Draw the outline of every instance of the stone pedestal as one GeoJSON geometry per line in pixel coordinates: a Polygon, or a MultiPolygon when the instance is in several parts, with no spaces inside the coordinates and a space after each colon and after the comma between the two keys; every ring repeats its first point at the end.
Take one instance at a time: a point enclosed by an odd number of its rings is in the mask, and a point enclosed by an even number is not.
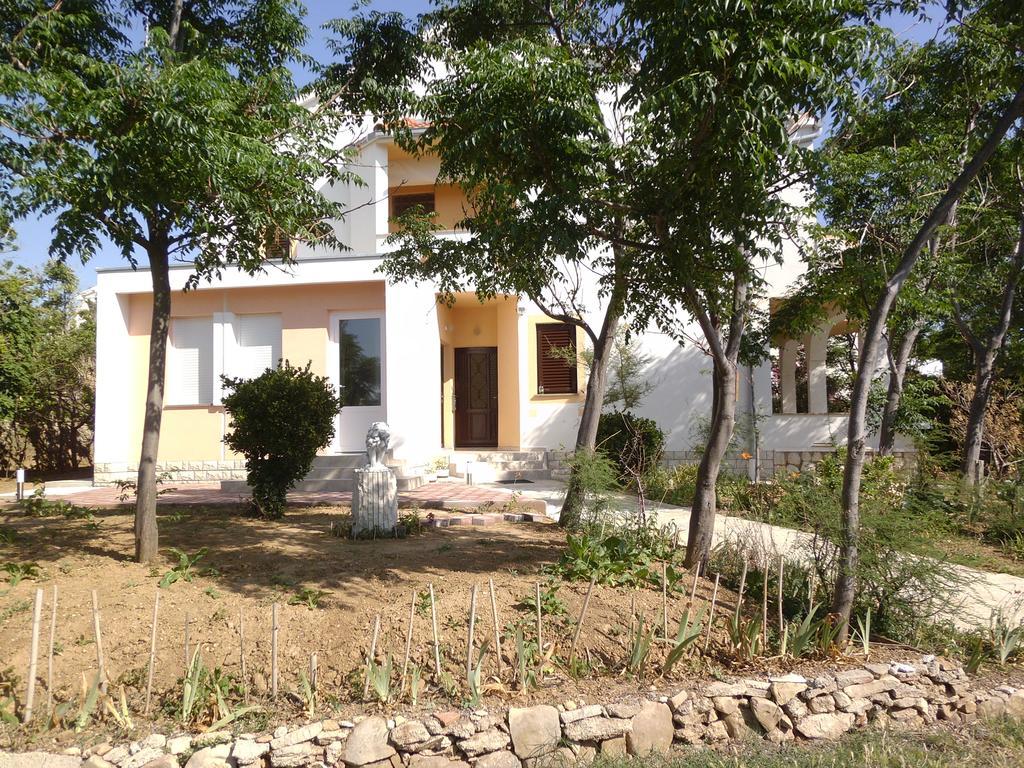
{"type": "Polygon", "coordinates": [[[397,478],[389,468],[356,468],[352,504],[352,536],[357,537],[388,536],[394,535],[398,520],[397,478]]]}

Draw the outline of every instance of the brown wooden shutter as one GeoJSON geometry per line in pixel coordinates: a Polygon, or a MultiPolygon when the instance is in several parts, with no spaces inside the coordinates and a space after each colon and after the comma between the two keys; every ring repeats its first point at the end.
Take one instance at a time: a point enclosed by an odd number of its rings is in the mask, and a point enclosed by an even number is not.
{"type": "Polygon", "coordinates": [[[576,331],[574,325],[549,323],[537,325],[537,364],[538,394],[576,394],[578,390],[577,373],[577,365],[567,360],[564,355],[552,354],[552,350],[571,349],[575,358],[576,344],[576,331]]]}
{"type": "Polygon", "coordinates": [[[265,250],[266,258],[274,260],[285,260],[290,256],[291,250],[291,241],[288,235],[282,229],[276,228],[268,235],[265,250]]]}

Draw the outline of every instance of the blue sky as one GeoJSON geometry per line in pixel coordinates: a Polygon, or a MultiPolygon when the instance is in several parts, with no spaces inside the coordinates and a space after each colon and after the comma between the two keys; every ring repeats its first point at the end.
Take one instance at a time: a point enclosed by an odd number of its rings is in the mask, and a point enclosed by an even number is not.
{"type": "MultiPolygon", "coordinates": [[[[13,258],[16,262],[31,266],[40,265],[46,261],[48,248],[50,244],[53,216],[22,221],[17,224],[17,250],[13,253],[2,254],[4,258],[13,258]]],[[[307,22],[310,28],[310,39],[305,51],[319,61],[327,61],[329,56],[326,46],[327,34],[321,27],[327,20],[351,15],[352,4],[346,1],[338,2],[330,0],[306,0],[308,11],[307,22]]],[[[89,262],[85,264],[78,262],[72,264],[79,276],[81,286],[85,288],[95,284],[95,268],[119,265],[125,263],[119,253],[108,244],[101,248],[98,254],[89,262]]],[[[892,26],[901,37],[917,40],[922,40],[934,35],[935,24],[900,18],[892,21],[892,26]]],[[[413,16],[428,9],[429,0],[371,0],[370,7],[384,11],[398,10],[413,16]]],[[[297,77],[301,83],[308,79],[308,73],[296,72],[297,77]]],[[[145,254],[138,253],[140,265],[145,265],[145,254]]]]}

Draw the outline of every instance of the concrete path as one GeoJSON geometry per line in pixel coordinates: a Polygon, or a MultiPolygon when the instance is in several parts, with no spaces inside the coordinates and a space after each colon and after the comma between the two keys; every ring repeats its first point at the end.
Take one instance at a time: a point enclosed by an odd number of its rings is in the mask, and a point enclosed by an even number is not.
{"type": "MultiPolygon", "coordinates": [[[[953,566],[957,579],[962,582],[957,599],[949,607],[948,618],[960,628],[989,627],[995,613],[1001,611],[1008,622],[1014,626],[1024,622],[1024,578],[974,569],[963,566],[953,566]]],[[[719,514],[716,519],[713,544],[728,542],[744,544],[748,551],[770,554],[776,561],[780,553],[790,560],[806,560],[814,537],[805,532],[719,514]]],[[[553,481],[539,481],[519,486],[500,486],[521,493],[524,498],[544,500],[549,516],[557,519],[565,491],[564,483],[553,481]]],[[[646,502],[646,510],[657,514],[660,525],[675,524],[681,545],[687,541],[690,516],[690,508],[655,502],[646,502]]],[[[622,512],[635,513],[637,506],[635,497],[620,495],[616,506],[622,512]]]]}

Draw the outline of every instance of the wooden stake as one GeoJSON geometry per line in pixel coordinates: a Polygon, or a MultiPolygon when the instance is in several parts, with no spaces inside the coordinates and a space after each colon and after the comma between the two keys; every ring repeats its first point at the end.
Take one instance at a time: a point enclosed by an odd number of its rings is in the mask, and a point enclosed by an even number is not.
{"type": "Polygon", "coordinates": [[[740,616],[744,595],[745,586],[748,570],[748,562],[746,556],[744,555],[742,570],[736,607],[735,614],[737,620],[740,616]]]}
{"type": "MultiPolygon", "coordinates": [[[[371,662],[375,661],[377,644],[380,628],[380,614],[378,613],[375,618],[374,626],[372,634],[371,643],[367,660],[367,668],[369,669],[371,662]]],[[[366,699],[369,697],[370,683],[370,678],[367,674],[364,687],[363,698],[366,699]]]]}
{"type": "Polygon", "coordinates": [[[662,591],[663,613],[663,637],[667,640],[669,636],[667,590],[667,562],[662,562],[662,591]]]}
{"type": "Polygon", "coordinates": [[[438,679],[441,677],[442,671],[440,656],[440,650],[438,629],[436,607],[433,584],[429,584],[429,590],[431,610],[435,666],[435,672],[438,679]]]}
{"type": "Polygon", "coordinates": [[[415,606],[417,594],[415,588],[412,592],[409,619],[406,638],[404,658],[401,675],[399,691],[400,695],[404,688],[408,665],[410,659],[413,630],[413,624],[415,612],[415,606]]]}
{"type": "Polygon", "coordinates": [[[23,716],[23,723],[29,723],[31,719],[34,701],[36,674],[40,627],[43,599],[43,592],[41,588],[37,588],[35,594],[30,648],[26,700],[23,716]]]}
{"type": "Polygon", "coordinates": [[[570,649],[569,660],[570,666],[574,658],[577,645],[581,632],[597,577],[595,573],[592,577],[586,593],[580,616],[573,637],[570,649]]]}
{"type": "Polygon", "coordinates": [[[814,604],[814,600],[816,592],[817,582],[816,573],[812,568],[809,578],[809,592],[808,613],[814,604]]]}
{"type": "Polygon", "coordinates": [[[636,609],[635,602],[635,592],[631,594],[630,607],[629,634],[631,639],[635,632],[636,609]]]}
{"type": "Polygon", "coordinates": [[[471,590],[469,612],[466,661],[467,667],[467,680],[472,679],[473,665],[473,647],[476,613],[477,584],[474,584],[471,590]]]}
{"type": "Polygon", "coordinates": [[[278,636],[279,632],[278,611],[279,613],[278,603],[274,602],[272,606],[271,670],[271,687],[272,697],[276,699],[278,692],[278,636]]]}
{"type": "Polygon", "coordinates": [[[102,643],[101,626],[101,622],[97,592],[94,588],[91,593],[93,610],[93,617],[94,639],[96,647],[97,657],[99,687],[102,692],[106,692],[106,676],[102,643]]]}
{"type": "Polygon", "coordinates": [[[150,709],[152,688],[154,673],[158,615],[160,596],[159,587],[156,591],[155,598],[152,621],[146,692],[144,714],[148,714],[150,709]]]}
{"type": "Polygon", "coordinates": [[[47,681],[47,712],[52,713],[53,685],[53,663],[57,615],[58,595],[58,588],[55,583],[53,589],[53,601],[51,613],[51,620],[48,650],[47,681]]]}
{"type": "Polygon", "coordinates": [[[767,555],[765,555],[763,572],[762,605],[762,650],[767,653],[768,631],[767,633],[768,610],[768,587],[769,567],[767,555]]]}
{"type": "Polygon", "coordinates": [[[318,687],[317,678],[318,680],[318,654],[315,652],[310,655],[309,664],[309,672],[308,677],[310,688],[314,695],[316,694],[318,687]]]}
{"type": "Polygon", "coordinates": [[[778,619],[780,643],[784,632],[785,627],[784,622],[783,597],[784,558],[781,554],[779,558],[778,583],[778,619]]]}
{"type": "Polygon", "coordinates": [[[688,606],[688,610],[692,611],[695,601],[700,568],[699,565],[695,567],[694,577],[691,589],[690,597],[688,606]]]}
{"type": "Polygon", "coordinates": [[[705,654],[707,651],[709,646],[714,615],[720,578],[720,574],[716,573],[710,609],[707,634],[704,648],[705,654]]]}
{"type": "Polygon", "coordinates": [[[240,671],[243,694],[243,700],[248,703],[248,683],[246,669],[245,638],[244,609],[240,606],[239,613],[239,642],[240,664],[240,671]]]}
{"type": "Polygon", "coordinates": [[[536,583],[536,623],[538,650],[538,660],[542,669],[543,665],[541,660],[543,657],[543,644],[542,621],[541,594],[541,586],[539,582],[536,583]]]}
{"type": "Polygon", "coordinates": [[[492,617],[494,628],[495,649],[496,653],[497,673],[500,680],[502,673],[501,636],[501,628],[497,608],[494,584],[493,579],[489,579],[489,586],[492,617]]]}

